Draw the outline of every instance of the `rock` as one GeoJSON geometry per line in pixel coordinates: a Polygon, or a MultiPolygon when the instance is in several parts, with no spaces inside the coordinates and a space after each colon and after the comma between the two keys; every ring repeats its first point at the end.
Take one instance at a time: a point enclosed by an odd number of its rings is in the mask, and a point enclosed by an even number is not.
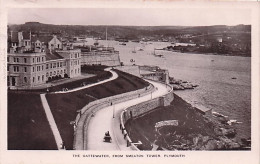
{"type": "Polygon", "coordinates": [[[226,148],[226,149],[233,150],[239,149],[241,146],[239,143],[235,142],[232,140],[227,138],[221,137],[220,140],[221,141],[225,144],[226,148]]]}
{"type": "Polygon", "coordinates": [[[205,146],[204,145],[205,149],[206,150],[214,150],[218,149],[218,145],[216,140],[209,140],[205,146]]]}
{"type": "Polygon", "coordinates": [[[229,138],[234,138],[236,134],[237,134],[235,129],[231,129],[219,128],[223,131],[222,132],[223,135],[228,137],[229,138]]]}

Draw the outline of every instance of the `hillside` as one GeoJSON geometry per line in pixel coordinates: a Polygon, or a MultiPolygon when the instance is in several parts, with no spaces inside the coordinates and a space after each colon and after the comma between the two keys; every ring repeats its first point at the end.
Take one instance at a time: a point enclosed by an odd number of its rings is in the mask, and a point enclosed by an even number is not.
{"type": "Polygon", "coordinates": [[[86,35],[96,37],[105,38],[105,31],[106,27],[107,27],[108,37],[113,38],[118,37],[132,39],[139,39],[137,38],[152,36],[152,37],[159,36],[176,36],[184,34],[197,35],[201,34],[216,33],[228,33],[232,32],[245,33],[251,33],[251,25],[246,25],[228,26],[224,25],[208,26],[98,26],[86,25],[87,26],[79,25],[61,25],[45,24],[37,22],[26,22],[28,23],[17,25],[8,25],[8,30],[13,31],[31,31],[34,33],[53,33],[60,34],[64,36],[86,35]]]}

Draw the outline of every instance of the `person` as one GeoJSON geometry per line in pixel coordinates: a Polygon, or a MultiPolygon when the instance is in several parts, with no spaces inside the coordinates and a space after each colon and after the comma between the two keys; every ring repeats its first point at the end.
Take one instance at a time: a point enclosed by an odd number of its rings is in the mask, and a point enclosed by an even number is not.
{"type": "Polygon", "coordinates": [[[105,136],[110,136],[109,132],[108,130],[105,134],[105,136]]]}

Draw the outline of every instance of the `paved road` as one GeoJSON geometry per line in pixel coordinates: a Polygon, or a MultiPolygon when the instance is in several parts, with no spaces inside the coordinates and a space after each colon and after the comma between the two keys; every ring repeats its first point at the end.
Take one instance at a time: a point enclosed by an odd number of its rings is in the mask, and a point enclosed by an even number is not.
{"type": "MultiPolygon", "coordinates": [[[[57,148],[60,150],[62,146],[63,141],[62,140],[59,130],[57,127],[57,125],[53,116],[47,100],[45,96],[45,94],[42,94],[40,95],[44,110],[51,128],[54,135],[55,140],[57,145],[57,148]]],[[[81,87],[66,91],[56,92],[54,93],[64,93],[73,92],[87,88],[102,84],[115,79],[118,78],[118,74],[116,72],[112,71],[111,70],[111,68],[107,68],[106,71],[109,71],[112,73],[112,77],[111,77],[108,79],[95,83],[81,87]]]]}
{"type": "Polygon", "coordinates": [[[151,83],[156,87],[159,88],[151,94],[135,99],[127,101],[108,107],[102,109],[95,113],[95,116],[90,120],[88,129],[87,138],[87,149],[90,150],[131,150],[130,147],[126,147],[126,142],[123,137],[123,136],[119,127],[120,125],[119,120],[120,122],[120,115],[122,111],[126,108],[139,103],[149,100],[149,99],[159,97],[166,94],[170,88],[166,88],[166,85],[161,84],[156,82],[148,81],[151,83]],[[109,143],[103,142],[103,138],[106,131],[109,131],[112,138],[112,143],[109,143]],[[113,112],[115,117],[113,119],[113,112]]]}

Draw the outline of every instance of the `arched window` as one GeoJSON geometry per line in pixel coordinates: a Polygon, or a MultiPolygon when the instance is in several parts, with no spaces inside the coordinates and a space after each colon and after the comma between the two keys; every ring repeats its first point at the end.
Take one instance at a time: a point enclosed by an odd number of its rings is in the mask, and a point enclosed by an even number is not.
{"type": "Polygon", "coordinates": [[[27,83],[27,77],[24,77],[24,82],[27,83]]]}

